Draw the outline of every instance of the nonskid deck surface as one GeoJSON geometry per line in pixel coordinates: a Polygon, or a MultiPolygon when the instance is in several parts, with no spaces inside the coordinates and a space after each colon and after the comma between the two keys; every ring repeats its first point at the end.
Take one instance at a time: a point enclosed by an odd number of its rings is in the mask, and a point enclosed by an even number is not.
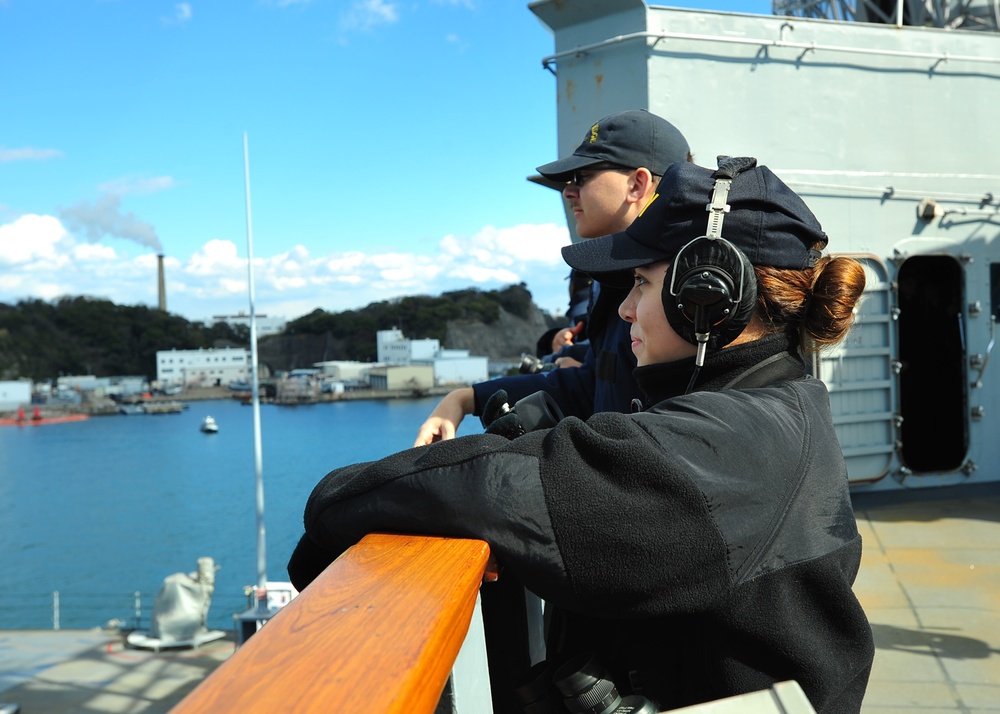
{"type": "Polygon", "coordinates": [[[96,630],[29,631],[0,631],[0,703],[20,704],[22,714],[105,713],[124,713],[165,714],[235,650],[232,636],[203,645],[196,649],[163,649],[158,652],[127,647],[121,633],[96,630]]]}
{"type": "MultiPolygon", "coordinates": [[[[872,623],[877,653],[863,712],[869,714],[1000,712],[1000,487],[999,486],[856,496],[855,508],[866,547],[855,589],[872,623]]],[[[152,714],[168,711],[191,689],[235,650],[232,637],[191,649],[148,651],[125,648],[121,634],[92,631],[0,631],[0,703],[17,702],[24,714],[140,712],[152,714]]]]}
{"type": "Polygon", "coordinates": [[[969,488],[935,489],[855,497],[855,511],[864,542],[864,556],[855,589],[872,625],[877,653],[862,712],[873,714],[1000,711],[1000,483],[969,488]]]}

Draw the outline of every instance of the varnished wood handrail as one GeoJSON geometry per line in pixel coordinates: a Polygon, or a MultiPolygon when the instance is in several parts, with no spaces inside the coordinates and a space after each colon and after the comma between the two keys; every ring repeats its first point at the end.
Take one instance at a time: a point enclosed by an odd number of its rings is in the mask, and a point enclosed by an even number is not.
{"type": "Polygon", "coordinates": [[[396,712],[433,713],[468,629],[489,553],[487,544],[479,540],[370,534],[332,564],[172,710],[173,714],[216,712],[396,712]]]}

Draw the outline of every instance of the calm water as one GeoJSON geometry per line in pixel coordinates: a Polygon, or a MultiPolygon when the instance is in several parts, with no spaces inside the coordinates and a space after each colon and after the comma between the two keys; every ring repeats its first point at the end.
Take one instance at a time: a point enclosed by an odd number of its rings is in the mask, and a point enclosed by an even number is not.
{"type": "MultiPolygon", "coordinates": [[[[220,567],[209,616],[211,628],[231,629],[233,613],[245,608],[244,587],[256,582],[256,551],[252,409],[233,400],[194,402],[182,414],[95,417],[83,422],[32,427],[0,427],[0,609],[0,629],[52,627],[52,592],[59,591],[62,628],[96,628],[114,617],[134,625],[134,592],[141,592],[142,626],[147,628],[155,596],[167,574],[195,571],[197,558],[210,555],[220,567]],[[221,427],[216,435],[201,434],[198,427],[206,414],[215,417],[221,427]]],[[[262,444],[268,579],[286,580],[285,564],[302,531],[302,510],[314,484],[336,466],[377,458],[408,447],[437,400],[343,402],[295,407],[261,406],[262,444]]],[[[478,419],[468,418],[459,433],[478,432],[478,419]]]]}

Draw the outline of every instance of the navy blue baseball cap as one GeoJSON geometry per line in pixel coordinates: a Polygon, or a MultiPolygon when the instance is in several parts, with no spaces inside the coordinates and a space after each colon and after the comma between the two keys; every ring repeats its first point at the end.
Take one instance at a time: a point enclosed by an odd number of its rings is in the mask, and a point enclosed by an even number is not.
{"type": "Polygon", "coordinates": [[[542,176],[558,183],[566,183],[571,180],[573,172],[597,164],[611,164],[633,169],[644,167],[657,176],[662,176],[670,164],[680,161],[686,161],[689,154],[688,142],[677,128],[664,119],[645,110],[629,110],[604,117],[591,126],[578,148],[569,156],[536,168],[542,176]]]}
{"type": "MultiPolygon", "coordinates": [[[[690,241],[706,234],[708,225],[708,205],[712,198],[716,178],[721,172],[685,162],[672,164],[660,181],[654,194],[641,213],[625,231],[563,247],[562,254],[571,267],[586,272],[601,282],[614,285],[632,285],[631,270],[653,263],[670,260],[690,241]]],[[[752,265],[791,269],[804,269],[813,265],[828,241],[817,219],[801,198],[765,166],[756,166],[755,158],[734,159],[747,167],[734,177],[726,203],[730,206],[722,225],[721,236],[744,252],[752,265]]]]}

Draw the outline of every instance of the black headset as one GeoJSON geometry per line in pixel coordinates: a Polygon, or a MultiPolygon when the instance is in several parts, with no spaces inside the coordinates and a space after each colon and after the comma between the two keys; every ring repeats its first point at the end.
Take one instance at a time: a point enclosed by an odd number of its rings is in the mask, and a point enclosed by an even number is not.
{"type": "Polygon", "coordinates": [[[670,281],[665,281],[661,296],[666,317],[672,328],[688,342],[697,345],[696,369],[703,365],[707,349],[718,349],[735,340],[748,325],[754,313],[757,293],[757,283],[752,264],[743,252],[721,236],[723,220],[730,207],[726,202],[734,178],[741,172],[756,165],[756,159],[748,157],[719,157],[719,169],[712,174],[715,181],[712,197],[706,208],[709,213],[707,233],[682,247],[672,262],[670,281]]]}

